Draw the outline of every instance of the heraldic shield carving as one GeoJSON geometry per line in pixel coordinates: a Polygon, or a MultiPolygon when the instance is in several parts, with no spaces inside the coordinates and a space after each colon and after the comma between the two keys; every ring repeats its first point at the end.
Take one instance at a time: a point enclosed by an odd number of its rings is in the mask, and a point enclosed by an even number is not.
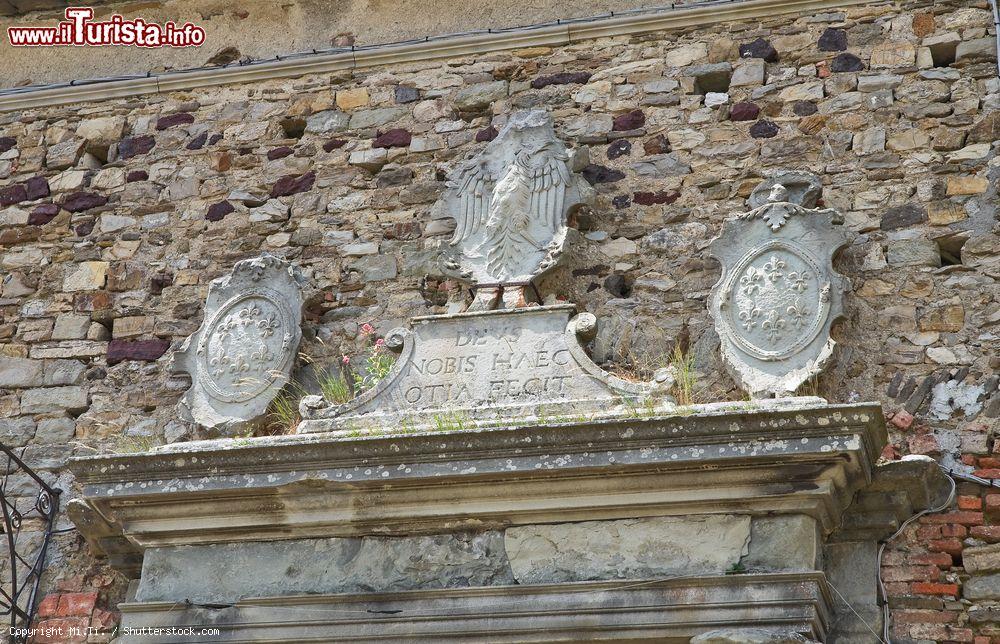
{"type": "Polygon", "coordinates": [[[272,401],[289,379],[301,337],[301,322],[303,299],[301,288],[305,280],[298,268],[277,257],[265,253],[259,257],[238,262],[230,274],[212,281],[205,307],[205,317],[198,331],[187,339],[173,357],[171,367],[173,373],[190,373],[192,384],[178,404],[180,418],[219,433],[233,432],[262,417],[272,401]]]}
{"type": "Polygon", "coordinates": [[[583,178],[571,171],[571,153],[554,132],[551,116],[542,109],[515,113],[498,135],[480,154],[458,166],[449,176],[448,187],[438,205],[441,216],[454,218],[457,224],[444,265],[475,284],[476,297],[469,310],[485,310],[497,308],[502,293],[504,308],[524,306],[524,289],[534,278],[555,266],[562,251],[567,229],[567,214],[578,205],[592,201],[593,191],[583,178]]]}
{"type": "Polygon", "coordinates": [[[832,256],[849,242],[840,225],[843,219],[835,210],[816,208],[822,187],[818,177],[806,172],[780,172],[757,187],[748,200],[752,210],[725,221],[720,235],[710,243],[710,251],[723,265],[723,274],[713,289],[709,305],[720,340],[723,360],[742,388],[755,397],[791,395],[809,378],[819,373],[831,355],[835,344],[830,334],[831,324],[842,315],[842,297],[849,285],[848,279],[833,270],[832,256]]]}

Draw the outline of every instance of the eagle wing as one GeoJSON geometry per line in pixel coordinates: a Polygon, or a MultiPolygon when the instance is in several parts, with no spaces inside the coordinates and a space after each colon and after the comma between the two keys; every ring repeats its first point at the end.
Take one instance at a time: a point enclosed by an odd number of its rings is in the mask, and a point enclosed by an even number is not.
{"type": "Polygon", "coordinates": [[[564,205],[566,190],[570,184],[571,176],[565,160],[549,153],[544,163],[536,167],[533,172],[532,190],[530,207],[531,217],[547,225],[553,234],[563,225],[564,205]]]}
{"type": "Polygon", "coordinates": [[[489,211],[489,207],[494,185],[494,179],[484,165],[480,163],[474,163],[467,166],[460,171],[455,181],[450,187],[454,189],[457,194],[458,207],[454,211],[457,226],[450,242],[453,246],[476,235],[484,224],[489,211]]]}

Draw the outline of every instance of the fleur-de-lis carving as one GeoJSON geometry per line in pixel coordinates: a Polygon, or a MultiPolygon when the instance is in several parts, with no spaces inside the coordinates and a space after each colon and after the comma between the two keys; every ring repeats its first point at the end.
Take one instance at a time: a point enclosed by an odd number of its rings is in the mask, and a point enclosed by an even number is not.
{"type": "Polygon", "coordinates": [[[743,328],[747,331],[749,331],[755,327],[757,318],[759,318],[761,313],[760,309],[756,307],[753,307],[740,311],[739,315],[743,328]]]}
{"type": "Polygon", "coordinates": [[[791,306],[787,306],[787,313],[791,320],[791,324],[797,328],[802,328],[808,324],[809,311],[801,302],[797,297],[791,306]]]}
{"type": "Polygon", "coordinates": [[[751,296],[759,291],[762,278],[762,273],[752,266],[747,268],[744,274],[740,279],[740,289],[743,294],[747,296],[751,296]]]}
{"type": "Polygon", "coordinates": [[[782,330],[786,325],[786,320],[780,317],[776,310],[772,309],[768,313],[764,321],[762,322],[761,327],[765,332],[768,340],[773,344],[782,334],[782,330]]]}
{"type": "Polygon", "coordinates": [[[785,277],[785,281],[789,288],[801,294],[808,288],[808,281],[810,276],[808,271],[804,270],[800,272],[791,271],[785,277]]]}
{"type": "Polygon", "coordinates": [[[763,272],[770,282],[774,283],[783,275],[781,271],[786,267],[786,262],[773,254],[763,266],[763,272]]]}
{"type": "Polygon", "coordinates": [[[261,337],[265,339],[271,337],[278,328],[280,328],[280,322],[276,319],[274,314],[272,314],[267,318],[261,320],[256,323],[258,328],[260,329],[261,337]]]}

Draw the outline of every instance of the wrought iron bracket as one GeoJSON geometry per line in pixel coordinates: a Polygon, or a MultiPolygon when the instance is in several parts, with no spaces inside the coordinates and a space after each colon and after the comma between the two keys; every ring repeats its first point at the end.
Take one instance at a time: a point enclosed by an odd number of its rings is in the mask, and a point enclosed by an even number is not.
{"type": "Polygon", "coordinates": [[[3,513],[2,538],[7,547],[8,553],[0,585],[0,612],[9,619],[9,642],[24,642],[26,637],[18,634],[26,632],[31,626],[37,606],[36,601],[47,552],[53,533],[62,490],[50,486],[10,448],[0,442],[0,450],[7,460],[0,486],[0,504],[3,513]]]}

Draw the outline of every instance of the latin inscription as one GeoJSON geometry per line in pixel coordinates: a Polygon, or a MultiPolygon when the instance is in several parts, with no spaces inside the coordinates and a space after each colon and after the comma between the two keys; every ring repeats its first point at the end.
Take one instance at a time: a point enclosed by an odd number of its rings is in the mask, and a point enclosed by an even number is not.
{"type": "Polygon", "coordinates": [[[451,344],[451,355],[436,357],[421,357],[411,362],[409,378],[412,384],[404,385],[402,392],[405,402],[411,405],[422,407],[454,403],[513,401],[524,399],[557,399],[567,394],[575,374],[572,356],[567,348],[519,350],[516,344],[520,337],[520,329],[509,329],[495,335],[485,331],[466,331],[457,333],[451,344]]]}

